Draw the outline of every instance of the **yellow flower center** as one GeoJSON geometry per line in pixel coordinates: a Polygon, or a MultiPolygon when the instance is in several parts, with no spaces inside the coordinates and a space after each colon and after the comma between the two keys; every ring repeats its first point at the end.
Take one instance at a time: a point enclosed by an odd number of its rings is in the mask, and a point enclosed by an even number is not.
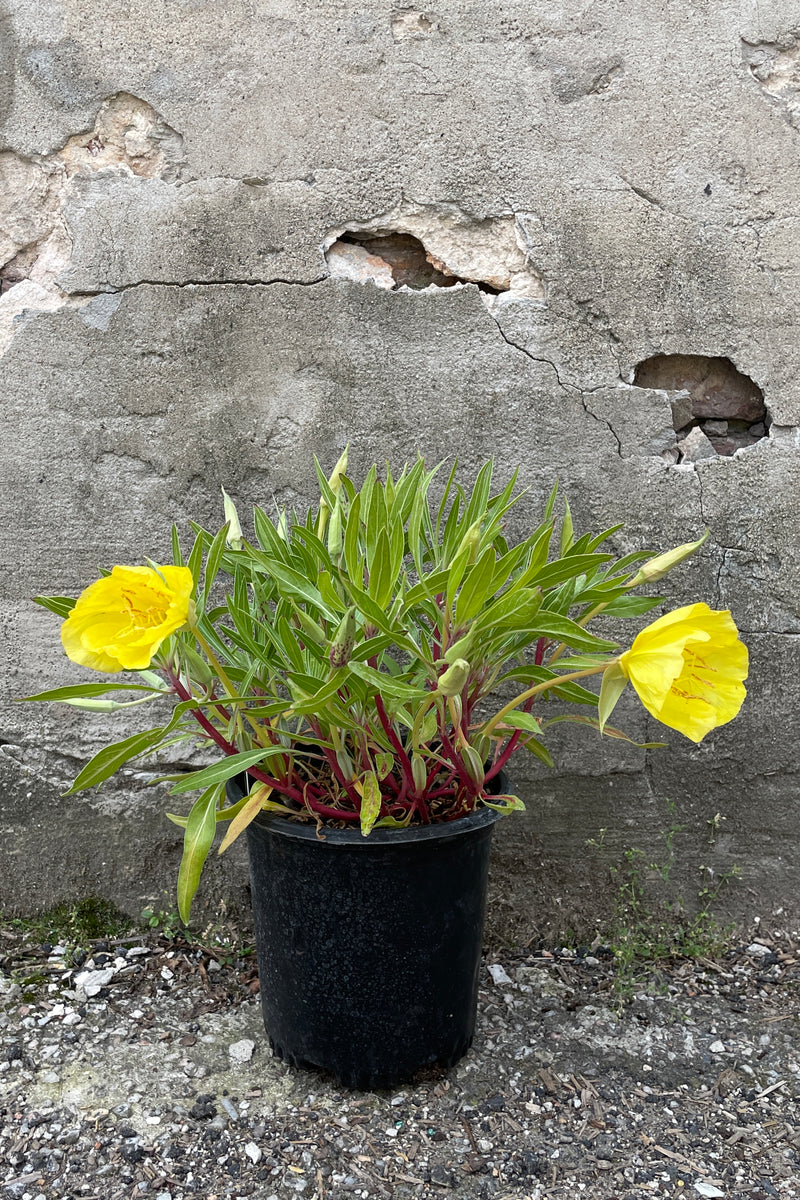
{"type": "Polygon", "coordinates": [[[142,604],[143,597],[141,589],[135,593],[122,588],[122,597],[131,617],[131,626],[138,628],[147,628],[159,626],[166,620],[169,603],[168,598],[162,594],[151,592],[152,601],[146,608],[142,604]]]}

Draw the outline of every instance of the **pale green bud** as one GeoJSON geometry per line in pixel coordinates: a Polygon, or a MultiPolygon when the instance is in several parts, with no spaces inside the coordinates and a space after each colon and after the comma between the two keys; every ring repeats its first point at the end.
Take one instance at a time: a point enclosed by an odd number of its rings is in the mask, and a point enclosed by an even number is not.
{"type": "Polygon", "coordinates": [[[485,775],[484,766],[479,754],[471,745],[468,744],[461,747],[461,756],[467,771],[471,779],[476,783],[479,788],[483,786],[485,775]]]}
{"type": "Polygon", "coordinates": [[[479,519],[472,524],[463,536],[456,551],[455,558],[466,548],[469,547],[469,552],[468,563],[471,564],[475,561],[481,537],[481,520],[479,519]]]}
{"type": "Polygon", "coordinates": [[[328,484],[335,496],[338,496],[342,486],[342,479],[347,470],[349,443],[338,460],[328,481],[328,484]]]}
{"type": "Polygon", "coordinates": [[[466,635],[456,641],[448,648],[443,657],[445,662],[452,664],[459,659],[463,659],[469,653],[473,639],[474,629],[474,625],[466,635]]]}
{"type": "Polygon", "coordinates": [[[455,697],[460,695],[469,678],[470,670],[470,663],[464,659],[456,659],[439,678],[437,684],[437,691],[441,694],[448,697],[455,697]]]}
{"type": "Polygon", "coordinates": [[[411,758],[411,767],[414,786],[417,793],[423,793],[427,785],[427,768],[424,758],[419,754],[415,752],[411,758]]]}
{"type": "Polygon", "coordinates": [[[338,499],[336,505],[330,517],[328,528],[327,545],[328,551],[332,559],[336,560],[341,557],[343,549],[342,510],[341,502],[338,499]]]}
{"type": "Polygon", "coordinates": [[[243,535],[237,511],[233,501],[228,495],[223,486],[222,490],[225,518],[228,524],[228,530],[226,536],[226,543],[232,550],[241,550],[243,543],[243,535]]]}
{"type": "Polygon", "coordinates": [[[675,566],[695,553],[705,542],[709,536],[710,531],[708,529],[701,538],[694,542],[681,545],[650,560],[641,567],[634,578],[627,586],[632,588],[647,583],[657,582],[662,578],[675,566]]]}
{"type": "Polygon", "coordinates": [[[190,646],[183,646],[180,651],[188,674],[191,681],[205,688],[209,687],[214,680],[213,672],[203,657],[190,646]]]}
{"type": "MultiPolygon", "coordinates": [[[[340,457],[328,481],[328,485],[336,498],[341,490],[343,477],[346,474],[349,444],[340,457]]],[[[316,533],[321,539],[327,527],[331,509],[324,496],[321,501],[318,517],[316,533]]]]}
{"type": "Polygon", "coordinates": [[[324,631],[305,611],[296,606],[294,610],[294,614],[302,632],[306,638],[318,646],[322,646],[326,645],[328,640],[324,631]]]}
{"type": "Polygon", "coordinates": [[[356,623],[355,608],[351,606],[344,615],[331,643],[329,654],[329,660],[331,667],[335,670],[345,666],[351,657],[355,643],[356,623]]]}

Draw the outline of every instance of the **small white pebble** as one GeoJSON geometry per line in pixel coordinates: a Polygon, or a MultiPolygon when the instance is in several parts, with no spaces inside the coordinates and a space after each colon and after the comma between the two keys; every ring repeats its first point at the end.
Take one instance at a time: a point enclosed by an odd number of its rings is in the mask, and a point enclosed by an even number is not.
{"type": "Polygon", "coordinates": [[[251,1141],[245,1145],[245,1154],[254,1164],[258,1164],[262,1157],[262,1151],[255,1142],[251,1141]]]}
{"type": "Polygon", "coordinates": [[[230,1057],[234,1062],[243,1063],[248,1062],[252,1057],[256,1043],[249,1039],[243,1039],[228,1046],[228,1053],[230,1057]]]}
{"type": "Polygon", "coordinates": [[[722,1054],[726,1052],[725,1044],[720,1040],[716,1040],[708,1047],[711,1054],[722,1054]]]}

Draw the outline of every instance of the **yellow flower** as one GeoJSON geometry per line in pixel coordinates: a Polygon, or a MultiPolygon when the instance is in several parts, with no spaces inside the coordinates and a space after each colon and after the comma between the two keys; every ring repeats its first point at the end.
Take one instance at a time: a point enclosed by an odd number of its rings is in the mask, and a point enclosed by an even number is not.
{"type": "Polygon", "coordinates": [[[187,622],[194,608],[192,596],[194,585],[191,571],[185,567],[114,566],[110,575],[95,582],[83,591],[61,629],[62,643],[68,657],[76,663],[103,672],[146,669],[164,639],[187,622]]]}
{"type": "Polygon", "coordinates": [[[678,609],[658,619],[638,634],[629,650],[621,655],[618,664],[625,677],[630,681],[648,712],[665,725],[677,730],[695,742],[700,742],[707,733],[733,719],[738,713],[746,694],[743,684],[748,672],[748,652],[728,611],[713,611],[703,602],[678,609]]]}

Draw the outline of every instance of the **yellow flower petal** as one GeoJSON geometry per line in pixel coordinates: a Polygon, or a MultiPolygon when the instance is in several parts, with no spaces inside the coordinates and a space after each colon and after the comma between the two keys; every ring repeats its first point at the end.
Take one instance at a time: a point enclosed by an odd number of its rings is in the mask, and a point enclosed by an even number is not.
{"type": "Polygon", "coordinates": [[[619,658],[619,666],[630,681],[648,712],[664,724],[698,743],[709,732],[733,719],[738,713],[746,694],[743,684],[748,672],[748,654],[728,611],[714,611],[704,604],[695,604],[668,613],[640,632],[630,649],[619,658]]]}
{"type": "Polygon", "coordinates": [[[192,574],[188,568],[169,566],[161,567],[115,566],[109,576],[96,581],[84,590],[62,627],[61,634],[65,652],[72,661],[99,671],[114,672],[130,669],[140,670],[147,668],[163,641],[186,622],[193,608],[192,594],[194,589],[192,574]]]}

